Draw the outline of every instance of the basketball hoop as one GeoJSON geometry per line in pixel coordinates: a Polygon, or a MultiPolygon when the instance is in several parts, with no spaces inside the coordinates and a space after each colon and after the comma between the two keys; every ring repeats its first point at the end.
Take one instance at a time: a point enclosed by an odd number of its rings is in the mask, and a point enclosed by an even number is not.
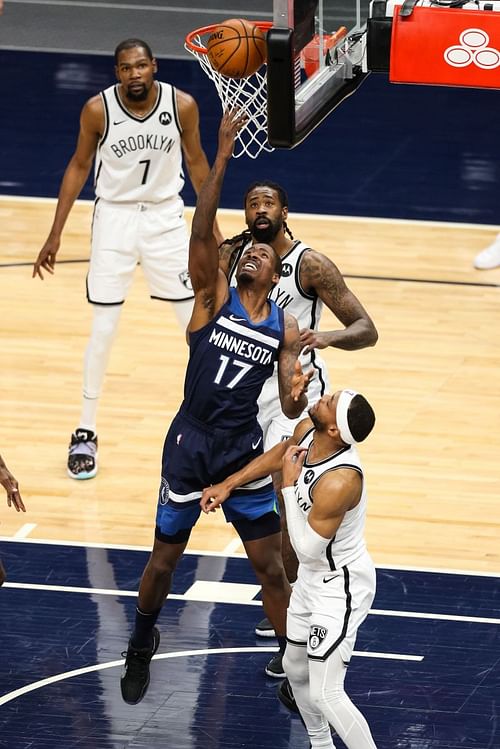
{"type": "MultiPolygon", "coordinates": [[[[236,107],[240,109],[248,115],[249,120],[236,136],[234,152],[234,157],[239,158],[244,153],[255,160],[263,150],[270,152],[274,150],[267,141],[267,71],[265,63],[256,73],[247,78],[240,79],[224,77],[212,67],[207,56],[207,50],[202,41],[202,37],[212,33],[218,24],[213,24],[192,31],[185,38],[185,48],[197,59],[205,73],[214,83],[221,102],[223,111],[236,107]]],[[[272,26],[272,22],[258,21],[254,24],[266,33],[272,26]]]]}

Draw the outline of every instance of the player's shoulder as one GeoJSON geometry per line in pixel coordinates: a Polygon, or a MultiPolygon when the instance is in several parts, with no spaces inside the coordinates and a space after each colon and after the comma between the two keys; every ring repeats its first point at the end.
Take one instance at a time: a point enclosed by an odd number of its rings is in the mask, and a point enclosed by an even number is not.
{"type": "Polygon", "coordinates": [[[101,91],[88,99],[85,103],[83,109],[86,109],[90,111],[102,111],[104,106],[101,91]]]}
{"type": "Polygon", "coordinates": [[[176,97],[177,105],[179,109],[190,110],[197,110],[197,104],[195,99],[192,95],[185,91],[176,87],[175,88],[175,93],[176,97]]]}
{"type": "Polygon", "coordinates": [[[321,280],[325,280],[326,276],[331,274],[340,275],[340,271],[334,262],[325,254],[319,251],[309,247],[304,252],[301,260],[300,271],[302,280],[307,279],[314,286],[321,280]]]}
{"type": "Polygon", "coordinates": [[[92,126],[95,126],[95,129],[100,130],[105,116],[104,104],[100,94],[96,94],[88,99],[83,106],[81,113],[81,119],[84,124],[92,126]]]}

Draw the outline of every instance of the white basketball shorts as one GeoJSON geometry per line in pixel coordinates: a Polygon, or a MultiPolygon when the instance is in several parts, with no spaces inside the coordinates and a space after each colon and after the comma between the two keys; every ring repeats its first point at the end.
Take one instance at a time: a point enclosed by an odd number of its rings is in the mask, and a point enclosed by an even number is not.
{"type": "Polygon", "coordinates": [[[297,419],[289,419],[283,414],[280,403],[277,370],[264,384],[258,403],[259,407],[258,420],[264,434],[264,450],[268,450],[280,442],[291,437],[297,424],[307,416],[307,410],[318,401],[329,388],[328,374],[325,362],[316,353],[315,358],[314,375],[309,384],[307,395],[308,403],[306,410],[297,419]]]}
{"type": "Polygon", "coordinates": [[[317,571],[300,564],[297,580],[293,587],[287,615],[287,639],[295,645],[307,647],[308,659],[324,660],[337,648],[345,664],[349,663],[354,647],[358,629],[366,617],[373,602],[376,586],[376,574],[373,562],[369,554],[365,552],[353,562],[334,571],[323,570],[317,571]]]}
{"type": "Polygon", "coordinates": [[[93,215],[91,256],[87,281],[87,295],[89,302],[97,304],[121,304],[126,299],[137,264],[140,263],[148,284],[151,297],[169,301],[180,301],[193,298],[193,294],[188,272],[188,253],[189,237],[183,213],[183,201],[178,197],[158,203],[113,203],[101,199],[97,201],[93,215]]]}

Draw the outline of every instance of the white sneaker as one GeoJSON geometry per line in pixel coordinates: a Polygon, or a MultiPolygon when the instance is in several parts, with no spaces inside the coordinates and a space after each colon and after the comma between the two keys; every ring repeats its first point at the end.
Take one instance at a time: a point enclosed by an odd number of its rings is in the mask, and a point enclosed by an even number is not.
{"type": "Polygon", "coordinates": [[[478,254],[474,260],[474,268],[483,270],[492,269],[500,265],[500,233],[493,243],[478,254]]]}

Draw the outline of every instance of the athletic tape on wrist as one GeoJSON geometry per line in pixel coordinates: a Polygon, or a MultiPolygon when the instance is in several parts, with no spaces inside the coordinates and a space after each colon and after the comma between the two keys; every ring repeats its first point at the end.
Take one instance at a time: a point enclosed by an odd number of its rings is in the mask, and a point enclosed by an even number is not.
{"type": "Polygon", "coordinates": [[[356,442],[350,430],[348,422],[348,410],[352,400],[358,393],[355,391],[343,389],[341,392],[337,403],[336,416],[337,425],[342,441],[348,444],[355,444],[356,442]]]}

